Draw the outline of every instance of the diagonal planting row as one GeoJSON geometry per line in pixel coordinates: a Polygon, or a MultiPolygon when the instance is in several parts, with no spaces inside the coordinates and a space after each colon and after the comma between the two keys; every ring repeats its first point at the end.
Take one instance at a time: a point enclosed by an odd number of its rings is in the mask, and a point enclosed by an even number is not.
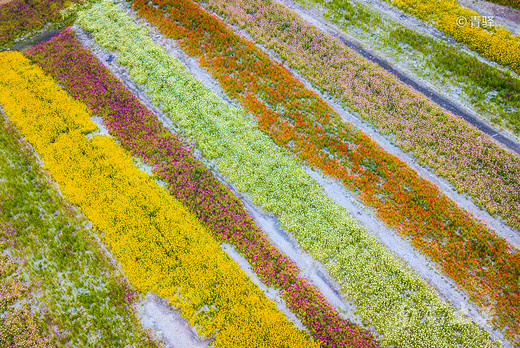
{"type": "Polygon", "coordinates": [[[135,166],[130,156],[111,137],[100,135],[84,136],[98,127],[89,119],[89,109],[83,104],[74,100],[37,66],[33,65],[18,52],[5,52],[0,54],[1,77],[0,82],[0,102],[8,115],[27,140],[33,145],[63,193],[72,203],[77,204],[89,219],[103,234],[103,240],[111,249],[129,280],[137,289],[144,292],[151,291],[166,298],[180,309],[182,314],[203,337],[213,338],[213,346],[272,346],[313,347],[318,346],[285,318],[218,245],[210,234],[182,204],[171,196],[150,177],[135,166]]]}
{"type": "MultiPolygon", "coordinates": [[[[473,300],[483,306],[490,306],[498,314],[494,324],[507,327],[509,335],[519,335],[520,309],[516,304],[520,301],[520,257],[518,251],[511,255],[509,244],[453,202],[429,181],[421,177],[401,160],[385,151],[366,135],[341,120],[340,116],[315,94],[309,91],[286,70],[272,62],[269,58],[250,43],[236,35],[222,23],[189,0],[154,0],[149,6],[143,0],[135,0],[136,7],[151,23],[156,23],[163,32],[179,40],[179,45],[190,54],[198,57],[203,65],[219,80],[226,91],[241,102],[258,120],[258,127],[270,135],[276,143],[289,149],[306,162],[339,179],[350,189],[356,192],[364,203],[376,209],[378,216],[401,233],[410,238],[413,245],[440,265],[444,271],[469,293],[473,300]]],[[[256,11],[252,5],[245,5],[248,11],[238,12],[244,14],[256,11]]],[[[518,206],[518,198],[513,195],[507,198],[518,206]]],[[[258,19],[254,24],[264,28],[268,26],[258,19]]],[[[368,92],[366,84],[360,92],[360,98],[368,92]]],[[[518,158],[510,156],[515,164],[519,164],[518,158]]],[[[312,45],[308,38],[300,43],[312,45]]],[[[476,181],[474,176],[468,176],[468,180],[476,181]]],[[[502,150],[496,146],[489,151],[502,150]]],[[[274,14],[266,10],[264,16],[274,14]]],[[[286,32],[297,35],[286,28],[286,32]]],[[[229,1],[226,8],[232,8],[229,1]]],[[[331,81],[331,76],[323,76],[331,81]]],[[[302,55],[293,52],[295,57],[302,55]]],[[[442,119],[435,122],[442,124],[442,119]]]]}
{"type": "Polygon", "coordinates": [[[84,103],[101,116],[110,131],[125,149],[144,160],[153,167],[154,174],[168,185],[168,189],[199,218],[218,241],[232,244],[248,261],[263,283],[282,290],[287,304],[310,330],[313,336],[325,346],[343,346],[366,347],[375,346],[368,333],[343,319],[308,282],[297,277],[298,269],[285,255],[281,254],[265,236],[245,210],[239,199],[190,153],[174,135],[161,125],[156,116],[149,111],[125,88],[123,84],[86,49],[79,42],[72,31],[67,29],[51,40],[29,49],[28,56],[50,74],[75,98],[84,103]]]}
{"type": "MultiPolygon", "coordinates": [[[[13,125],[5,120],[3,113],[0,118],[0,216],[0,247],[14,258],[20,275],[31,283],[32,304],[36,305],[42,318],[43,340],[36,336],[37,325],[24,307],[9,312],[0,322],[0,347],[26,347],[70,345],[75,346],[97,346],[109,343],[113,346],[134,345],[138,347],[156,347],[157,345],[142,328],[136,317],[133,305],[136,296],[125,279],[100,247],[91,230],[84,227],[85,221],[60,195],[40,166],[29,144],[23,141],[13,125]]],[[[0,98],[4,99],[6,91],[0,82],[0,98]]],[[[0,295],[0,312],[5,303],[0,295]]],[[[27,104],[26,109],[30,112],[32,106],[27,104]]],[[[0,284],[0,294],[5,288],[0,284]]],[[[1,57],[2,66],[6,61],[1,57]]],[[[5,71],[1,71],[2,81],[5,71]]]]}
{"type": "MultiPolygon", "coordinates": [[[[459,191],[469,194],[473,201],[494,216],[500,216],[512,227],[520,230],[520,159],[469,124],[437,106],[424,96],[407,86],[375,64],[368,61],[345,46],[338,40],[320,31],[283,6],[267,0],[233,1],[210,0],[207,7],[247,30],[255,39],[272,49],[292,67],[296,69],[321,90],[338,99],[345,105],[373,124],[382,134],[391,134],[395,139],[396,144],[406,151],[411,151],[421,163],[434,169],[436,173],[451,182],[459,191]]],[[[217,54],[196,45],[201,40],[213,40],[206,34],[195,37],[184,24],[175,22],[175,17],[168,21],[160,11],[140,0],[133,1],[141,13],[164,30],[168,30],[176,37],[191,37],[183,40],[187,51],[200,55],[205,54],[212,56],[217,54]],[[174,26],[173,22],[183,26],[174,26]]],[[[238,39],[230,40],[224,43],[216,43],[211,47],[218,52],[218,59],[213,58],[212,65],[219,64],[218,70],[228,69],[225,65],[250,72],[251,76],[269,76],[275,73],[284,74],[281,68],[254,66],[242,58],[242,63],[235,63],[229,52],[238,39]]],[[[212,73],[222,81],[223,87],[232,84],[241,93],[240,83],[226,79],[225,73],[214,72],[212,73]]],[[[278,105],[283,105],[283,100],[272,101],[264,99],[271,114],[278,105]]],[[[339,161],[352,150],[332,148],[339,161]]],[[[348,142],[350,138],[341,134],[341,130],[327,129],[334,136],[348,142]]],[[[299,124],[304,121],[293,120],[284,113],[275,113],[279,118],[299,124]]],[[[331,150],[331,144],[321,144],[323,156],[331,150]]],[[[190,7],[183,10],[183,16],[200,10],[190,7]]],[[[213,26],[210,32],[219,27],[210,17],[206,26],[213,26]]],[[[320,120],[322,128],[333,128],[320,120]]],[[[269,88],[270,81],[261,85],[263,89],[269,88]]],[[[331,125],[338,124],[332,116],[331,125]]],[[[178,12],[173,10],[172,15],[178,17],[178,12]]],[[[259,53],[253,53],[257,56],[267,58],[259,53]]]]}
{"type": "MultiPolygon", "coordinates": [[[[347,0],[311,0],[313,6],[319,4],[320,8],[325,8],[324,17],[336,24],[349,35],[354,36],[381,52],[392,56],[396,55],[399,63],[405,65],[407,69],[415,71],[423,78],[429,79],[432,84],[437,85],[441,82],[444,86],[446,80],[456,88],[455,93],[464,100],[468,97],[471,103],[478,111],[498,125],[507,127],[520,135],[520,80],[511,73],[489,64],[449,43],[447,41],[432,37],[407,27],[396,20],[392,20],[383,16],[363,3],[352,3],[347,0]],[[460,90],[464,92],[465,96],[460,94],[460,90]]],[[[309,0],[298,0],[304,7],[309,5],[309,0]]],[[[318,9],[311,7],[314,12],[318,9]]]]}
{"type": "MultiPolygon", "coordinates": [[[[12,0],[3,5],[0,1],[0,47],[8,45],[20,36],[42,28],[48,23],[55,23],[63,20],[60,11],[69,6],[72,1],[60,0],[12,0]]],[[[75,3],[84,3],[91,0],[71,0],[75,3]]]]}
{"type": "Polygon", "coordinates": [[[156,104],[196,142],[204,156],[210,159],[215,158],[220,172],[241,191],[249,194],[254,203],[277,216],[282,226],[296,238],[302,247],[323,263],[355,304],[357,312],[383,335],[382,345],[395,344],[400,347],[424,345],[424,337],[429,337],[429,344],[434,347],[448,346],[456,341],[465,347],[491,346],[486,334],[454,314],[453,310],[440,300],[433,289],[407,270],[405,265],[383,246],[340,207],[332,202],[301,168],[293,154],[277,146],[264,134],[256,128],[245,112],[228,106],[184,68],[182,64],[150,39],[143,28],[138,26],[119,8],[110,1],[101,1],[89,10],[78,14],[78,24],[90,31],[99,44],[117,52],[118,61],[127,67],[134,81],[144,84],[145,88],[156,104]]]}
{"type": "Polygon", "coordinates": [[[482,56],[502,65],[507,66],[517,73],[520,73],[520,35],[516,35],[505,29],[496,25],[493,16],[487,16],[467,8],[452,0],[384,0],[387,2],[408,13],[432,24],[438,29],[458,41],[465,44],[470,48],[478,53],[482,56]]]}

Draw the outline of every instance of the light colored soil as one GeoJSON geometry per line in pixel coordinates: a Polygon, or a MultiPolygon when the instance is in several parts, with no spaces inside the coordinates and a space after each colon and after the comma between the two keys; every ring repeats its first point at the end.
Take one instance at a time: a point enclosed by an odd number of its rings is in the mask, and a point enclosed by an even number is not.
{"type": "MultiPolygon", "coordinates": [[[[402,259],[424,279],[436,288],[442,298],[451,302],[454,307],[470,317],[479,325],[492,333],[492,337],[501,341],[504,347],[511,346],[501,333],[492,329],[487,321],[476,307],[463,298],[465,294],[458,290],[454,282],[435,269],[434,265],[412,247],[409,242],[384,225],[375,215],[372,210],[363,206],[352,193],[348,191],[339,183],[321,173],[307,168],[306,171],[323,187],[325,192],[337,203],[343,206],[386,246],[402,259]]],[[[253,204],[248,195],[239,192],[230,185],[258,225],[268,236],[277,248],[297,264],[304,276],[317,286],[328,301],[345,317],[363,326],[359,317],[354,314],[355,306],[343,297],[340,286],[329,276],[324,266],[302,250],[297,243],[281,226],[277,219],[253,204]]],[[[488,223],[494,229],[516,247],[520,248],[520,237],[505,225],[477,207],[466,197],[457,193],[453,186],[443,179],[436,176],[418,164],[413,158],[392,144],[390,140],[382,136],[363,120],[343,109],[329,98],[313,88],[310,84],[295,71],[290,71],[309,88],[321,95],[346,121],[352,123],[371,137],[388,151],[402,159],[423,176],[435,183],[452,199],[460,205],[488,223]]],[[[118,64],[115,53],[102,49],[81,29],[73,27],[83,45],[90,48],[93,52],[137,97],[145,105],[156,114],[161,122],[174,133],[178,131],[171,121],[154,105],[141,87],[132,82],[126,68],[118,64]]],[[[196,60],[188,56],[175,45],[174,41],[166,38],[151,28],[150,36],[171,54],[176,57],[201,81],[229,104],[235,106],[239,106],[227,96],[218,83],[203,69],[199,67],[196,60]]],[[[254,278],[248,269],[247,263],[229,246],[223,246],[224,250],[233,258],[250,277],[254,278]]],[[[225,181],[215,168],[215,163],[206,161],[196,149],[193,154],[213,171],[220,180],[225,181]]],[[[273,290],[260,286],[266,295],[279,305],[277,297],[273,290]]],[[[124,1],[117,1],[133,18],[137,17],[124,1]]],[[[292,322],[297,322],[291,315],[279,307],[292,322]]],[[[275,61],[281,62],[272,52],[268,52],[275,61]]],[[[163,338],[169,329],[163,329],[162,334],[163,338]]],[[[156,318],[161,321],[166,319],[156,318]]]]}
{"type": "Polygon", "coordinates": [[[7,4],[14,1],[15,0],[0,0],[0,6],[3,5],[7,4]]]}
{"type": "Polygon", "coordinates": [[[190,326],[189,322],[181,316],[180,312],[172,308],[165,299],[159,297],[151,293],[147,293],[145,297],[137,306],[138,312],[144,327],[151,330],[153,334],[164,340],[165,345],[162,348],[182,348],[186,347],[201,348],[209,346],[210,340],[201,339],[196,333],[194,328],[190,326]]]}
{"type": "Polygon", "coordinates": [[[520,10],[510,7],[482,0],[458,0],[461,5],[471,9],[485,16],[493,16],[493,19],[499,21],[510,30],[516,34],[520,34],[520,10]]]}

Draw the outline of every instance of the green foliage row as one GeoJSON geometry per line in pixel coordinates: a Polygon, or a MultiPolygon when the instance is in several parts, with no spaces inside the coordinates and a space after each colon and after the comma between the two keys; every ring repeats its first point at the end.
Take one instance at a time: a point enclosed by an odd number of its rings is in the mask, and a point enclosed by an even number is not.
{"type": "Polygon", "coordinates": [[[152,347],[157,346],[139,324],[132,305],[135,295],[120,271],[116,269],[93,235],[94,231],[85,227],[87,222],[58,192],[37,160],[30,145],[23,140],[14,126],[0,113],[0,221],[4,222],[0,231],[1,248],[23,261],[22,272],[36,290],[38,306],[45,314],[46,330],[54,345],[96,346],[110,344],[114,346],[132,345],[142,347],[152,347]]]}
{"type": "Polygon", "coordinates": [[[322,6],[326,11],[323,16],[350,34],[356,36],[362,36],[366,39],[378,44],[386,50],[391,47],[394,53],[403,61],[417,63],[422,71],[429,71],[436,76],[434,82],[448,79],[450,83],[462,89],[473,106],[497,125],[507,127],[515,133],[520,135],[520,80],[508,72],[486,63],[443,40],[431,37],[406,27],[387,18],[383,19],[379,13],[370,9],[365,5],[347,0],[297,0],[304,6],[308,8],[318,5],[322,6]]]}

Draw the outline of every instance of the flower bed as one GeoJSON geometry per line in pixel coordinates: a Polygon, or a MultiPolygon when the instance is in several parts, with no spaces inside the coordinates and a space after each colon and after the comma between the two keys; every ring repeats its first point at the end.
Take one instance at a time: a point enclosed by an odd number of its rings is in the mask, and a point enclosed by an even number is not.
{"type": "Polygon", "coordinates": [[[144,29],[135,25],[132,20],[110,1],[101,1],[89,10],[78,15],[78,24],[90,32],[101,46],[117,51],[117,61],[126,66],[135,82],[141,83],[158,106],[190,136],[207,158],[215,158],[220,172],[241,191],[248,193],[255,204],[276,215],[284,228],[296,237],[301,246],[326,266],[355,304],[357,313],[384,335],[383,344],[395,344],[399,346],[422,346],[425,331],[433,344],[450,344],[455,336],[466,347],[492,346],[487,335],[468,321],[462,324],[465,328],[461,330],[453,310],[439,299],[434,290],[422,282],[420,278],[406,270],[406,266],[365,231],[345,210],[334,204],[300,167],[300,163],[290,153],[276,146],[267,136],[257,129],[243,110],[229,107],[184,68],[180,62],[158,46],[147,36],[144,29]],[[400,315],[411,315],[410,321],[403,325],[400,315]],[[403,308],[403,302],[410,303],[410,308],[403,308]],[[423,320],[428,317],[435,320],[423,320]]]}
{"type": "MultiPolygon", "coordinates": [[[[156,347],[157,345],[143,329],[137,319],[133,306],[135,295],[128,283],[100,247],[91,230],[83,227],[87,223],[59,194],[38,162],[30,145],[23,141],[15,127],[0,114],[0,175],[2,179],[0,183],[0,249],[16,258],[20,275],[31,282],[31,291],[38,295],[33,299],[42,317],[43,336],[51,340],[41,340],[35,336],[39,320],[33,320],[26,309],[15,310],[15,315],[6,317],[0,336],[0,347],[19,347],[13,342],[23,339],[31,339],[34,343],[25,342],[27,346],[34,347],[45,341],[52,346],[69,345],[88,346],[104,345],[108,342],[115,346],[134,345],[140,347],[156,347]],[[7,344],[3,339],[12,340],[7,344]]],[[[0,82],[0,93],[2,100],[8,93],[0,82]]],[[[6,67],[2,66],[2,81],[6,67]]]]}
{"type": "MultiPolygon", "coordinates": [[[[520,159],[494,142],[487,136],[462,120],[438,107],[424,96],[401,84],[396,78],[344,46],[340,41],[322,33],[283,6],[265,0],[222,2],[218,0],[210,0],[210,8],[242,26],[260,42],[273,49],[289,64],[323,91],[337,98],[346,106],[353,109],[378,128],[380,132],[395,137],[396,144],[406,151],[411,151],[418,160],[452,183],[459,191],[469,194],[473,201],[494,216],[500,216],[512,227],[520,229],[520,159]]],[[[148,6],[147,11],[154,12],[148,6]]]]}
{"type": "Polygon", "coordinates": [[[452,85],[463,90],[473,106],[483,115],[501,127],[505,126],[520,136],[520,80],[512,74],[480,60],[470,53],[463,51],[444,40],[434,38],[415,30],[408,28],[397,21],[382,17],[380,13],[361,3],[352,3],[348,0],[297,0],[305,7],[318,4],[327,10],[323,16],[337,25],[350,35],[360,37],[376,46],[380,45],[384,47],[376,50],[391,51],[390,55],[397,54],[398,64],[405,63],[408,68],[417,71],[420,77],[423,72],[434,85],[446,79],[452,85]]]}
{"type": "MultiPolygon", "coordinates": [[[[23,35],[43,28],[48,23],[55,23],[63,20],[59,11],[70,5],[71,1],[63,0],[14,0],[0,6],[0,47],[10,44],[17,38],[23,35]]],[[[90,0],[71,0],[74,2],[81,3],[90,0]]]]}
{"type": "MultiPolygon", "coordinates": [[[[156,116],[145,108],[124,86],[119,80],[92,55],[90,51],[81,46],[71,30],[63,30],[58,36],[29,50],[28,56],[54,77],[76,99],[83,102],[102,116],[110,131],[124,148],[153,166],[153,171],[156,176],[168,184],[168,189],[198,217],[219,242],[231,243],[246,258],[261,281],[266,284],[282,290],[295,284],[298,268],[270,242],[245,210],[239,199],[190,153],[174,135],[161,125],[156,116]]],[[[320,309],[315,315],[305,317],[306,326],[316,328],[312,333],[314,337],[327,346],[342,346],[367,347],[375,345],[370,335],[355,325],[341,318],[318,293],[314,296],[322,300],[313,302],[314,306],[320,309]]],[[[300,297],[294,296],[286,299],[300,317],[299,309],[300,297]]],[[[310,284],[300,279],[299,286],[311,292],[310,284]]]]}
{"type": "Polygon", "coordinates": [[[7,114],[38,152],[52,176],[58,183],[63,194],[73,203],[78,205],[89,219],[103,234],[103,240],[111,249],[129,280],[139,291],[151,291],[168,299],[197,330],[202,337],[213,338],[213,346],[271,346],[312,347],[317,345],[285,318],[219,246],[210,234],[185,207],[134,165],[130,156],[108,136],[96,135],[88,138],[83,135],[98,128],[89,118],[89,110],[86,105],[74,100],[37,66],[33,65],[18,52],[0,53],[2,67],[0,100],[7,114]]]}
{"type": "MultiPolygon", "coordinates": [[[[302,159],[341,181],[350,189],[356,192],[364,203],[375,208],[380,218],[410,239],[413,245],[441,266],[442,270],[468,291],[473,300],[483,306],[493,306],[498,316],[494,324],[507,327],[510,333],[519,334],[520,309],[513,305],[520,300],[520,288],[516,276],[520,271],[520,258],[509,253],[511,246],[440,192],[436,186],[420,176],[404,162],[386,152],[366,135],[347,124],[324,102],[291,76],[289,72],[273,62],[258,49],[226,28],[224,24],[189,0],[158,0],[149,5],[143,0],[134,0],[135,7],[151,22],[158,24],[160,30],[179,40],[179,45],[187,52],[198,57],[203,65],[217,78],[228,93],[239,100],[258,120],[258,127],[267,132],[276,143],[290,149],[302,159]]],[[[284,35],[292,35],[302,48],[314,46],[316,56],[321,52],[311,41],[295,38],[298,34],[285,27],[284,35]]],[[[363,87],[363,95],[381,87],[373,78],[363,87]]],[[[258,20],[254,23],[263,28],[275,29],[258,20]]],[[[249,1],[247,10],[239,13],[255,12],[249,1]]],[[[335,81],[322,70],[322,78],[335,81]]],[[[265,9],[264,15],[273,15],[273,9],[265,9]]],[[[284,13],[279,9],[274,19],[284,13]]],[[[226,2],[227,9],[231,8],[232,3],[226,2]]],[[[276,34],[282,32],[276,25],[276,34]]],[[[447,127],[440,119],[441,127],[447,127]]],[[[384,89],[378,94],[385,95],[384,89]]]]}
{"type": "Polygon", "coordinates": [[[520,36],[513,34],[506,29],[499,27],[494,22],[488,23],[483,20],[484,17],[479,13],[462,6],[457,1],[449,0],[435,0],[431,1],[421,0],[385,0],[394,6],[408,13],[432,24],[438,29],[458,41],[465,44],[470,48],[478,53],[482,56],[500,64],[509,67],[517,73],[520,73],[520,36]],[[478,25],[474,22],[475,18],[479,21],[478,25]]]}

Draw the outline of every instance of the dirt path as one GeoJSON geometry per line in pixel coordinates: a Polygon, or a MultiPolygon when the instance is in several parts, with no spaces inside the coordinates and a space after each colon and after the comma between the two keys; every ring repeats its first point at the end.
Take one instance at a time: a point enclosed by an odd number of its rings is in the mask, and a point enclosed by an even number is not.
{"type": "Polygon", "coordinates": [[[19,51],[37,44],[41,42],[47,41],[60,32],[62,28],[57,29],[40,31],[31,36],[16,43],[10,47],[4,47],[1,51],[9,49],[19,51]]]}
{"type": "Polygon", "coordinates": [[[504,21],[509,26],[513,26],[517,25],[519,28],[510,28],[517,33],[520,33],[520,10],[510,7],[498,4],[483,0],[459,0],[458,2],[463,6],[473,10],[483,15],[488,15],[493,16],[495,20],[500,20],[504,21]],[[508,21],[512,23],[507,23],[508,21]]]}
{"type": "Polygon", "coordinates": [[[3,5],[5,5],[9,3],[15,1],[13,0],[0,0],[0,6],[3,5]]]}
{"type": "Polygon", "coordinates": [[[520,155],[520,144],[498,131],[478,117],[465,110],[454,101],[445,97],[423,84],[415,77],[409,75],[394,67],[375,53],[363,47],[353,40],[347,37],[318,15],[301,7],[290,0],[274,0],[289,8],[305,20],[319,29],[326,32],[330,35],[339,39],[348,47],[352,49],[365,58],[379,65],[380,67],[394,75],[403,83],[411,87],[415,90],[425,95],[435,103],[441,107],[466,121],[494,139],[501,144],[513,152],[520,155]]]}
{"type": "Polygon", "coordinates": [[[181,348],[185,347],[200,348],[208,347],[211,343],[210,340],[201,339],[196,333],[194,328],[190,326],[188,321],[182,317],[180,313],[169,305],[165,299],[157,296],[149,292],[142,301],[137,304],[137,309],[145,328],[149,329],[157,336],[163,339],[165,343],[164,348],[181,348]]]}
{"type": "Polygon", "coordinates": [[[337,37],[348,47],[353,49],[365,58],[377,64],[384,69],[397,77],[403,83],[410,86],[415,90],[425,95],[435,103],[446,110],[460,117],[486,134],[489,135],[497,141],[515,153],[520,154],[520,144],[503,135],[494,128],[490,126],[478,118],[471,115],[455,103],[417,81],[413,77],[409,77],[404,73],[390,65],[389,63],[373,54],[373,53],[358,45],[352,41],[341,35],[329,30],[329,34],[337,37]]]}
{"type": "MultiPolygon", "coordinates": [[[[308,172],[324,189],[325,193],[338,203],[343,206],[364,225],[387,247],[407,263],[410,268],[418,272],[420,276],[437,289],[441,298],[451,302],[456,309],[471,317],[475,322],[490,332],[494,338],[499,339],[505,347],[511,347],[500,332],[493,330],[478,308],[468,302],[465,298],[463,292],[459,291],[453,281],[446,278],[440,271],[436,270],[434,265],[412,247],[409,243],[379,221],[373,212],[362,205],[353,194],[348,192],[342,185],[326,177],[320,172],[314,172],[308,168],[308,172]]],[[[253,204],[248,195],[237,191],[231,184],[232,189],[239,197],[255,221],[268,236],[275,246],[297,264],[304,276],[317,286],[325,297],[343,316],[363,326],[359,317],[354,314],[355,306],[342,295],[340,286],[331,278],[323,265],[315,260],[301,249],[296,241],[282,227],[277,219],[253,204]]],[[[88,41],[83,44],[95,47],[94,52],[115,75],[119,77],[132,92],[146,105],[155,112],[166,127],[176,133],[176,128],[151,102],[142,88],[134,83],[129,79],[125,68],[117,64],[115,54],[100,49],[86,34],[81,36],[88,41]]],[[[238,106],[228,98],[218,84],[212,79],[211,75],[198,66],[197,61],[185,55],[172,41],[153,31],[151,37],[171,54],[176,57],[207,86],[224,99],[228,104],[238,106]]],[[[208,162],[195,150],[195,156],[204,162],[207,167],[211,168],[220,181],[225,181],[213,164],[208,162]]],[[[396,147],[392,145],[380,135],[377,140],[386,143],[382,146],[396,147]]],[[[423,168],[416,165],[423,170],[419,171],[424,177],[433,176],[423,168]]],[[[375,132],[371,130],[366,133],[373,137],[375,132]]],[[[409,155],[404,154],[408,161],[413,161],[409,155]]],[[[393,152],[399,152],[398,157],[403,152],[396,148],[393,152]]],[[[127,6],[120,4],[131,14],[127,6]]],[[[516,245],[520,245],[520,238],[518,238],[516,245]]],[[[341,111],[344,118],[346,111],[341,111]]],[[[442,188],[449,191],[450,187],[442,188]]],[[[451,191],[452,196],[457,192],[451,191]]],[[[337,110],[337,106],[330,104],[337,110]]]]}

